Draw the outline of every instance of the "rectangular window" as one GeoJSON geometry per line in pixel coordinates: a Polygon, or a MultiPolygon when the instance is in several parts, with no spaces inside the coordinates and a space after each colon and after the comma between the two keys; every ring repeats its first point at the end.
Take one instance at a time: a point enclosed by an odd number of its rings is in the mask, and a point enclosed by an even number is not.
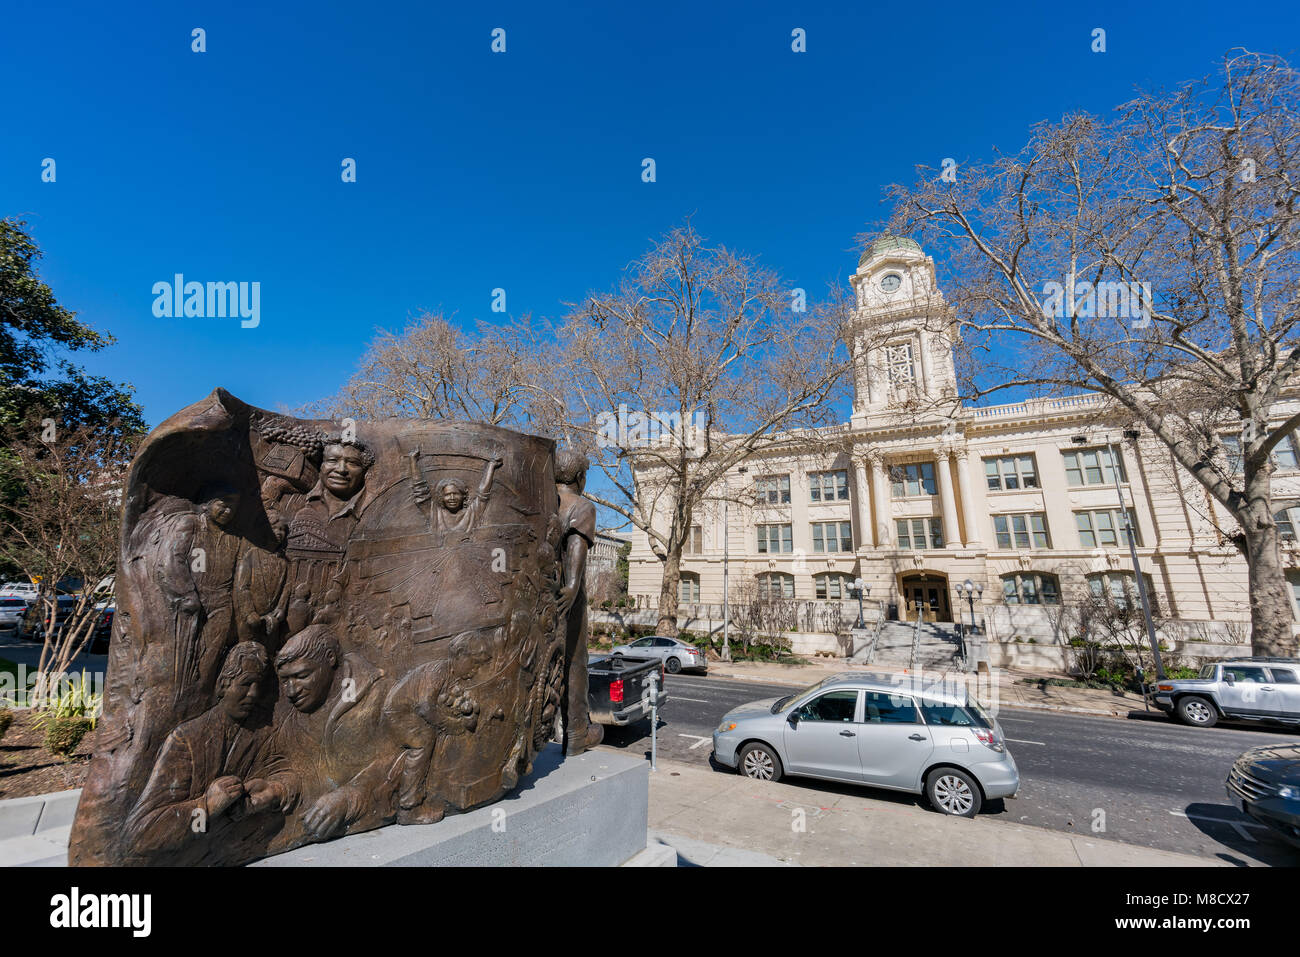
{"type": "Polygon", "coordinates": [[[850,521],[840,522],[812,523],[812,533],[814,553],[848,551],[853,551],[850,521]]]}
{"type": "Polygon", "coordinates": [[[1288,434],[1275,446],[1272,454],[1275,466],[1279,470],[1295,470],[1299,464],[1292,434],[1288,434]]]}
{"type": "Polygon", "coordinates": [[[988,489],[996,491],[1005,490],[1034,489],[1039,487],[1034,455],[1016,455],[984,459],[988,489]]]}
{"type": "Polygon", "coordinates": [[[1047,529],[1045,513],[1025,513],[1009,515],[998,515],[993,517],[997,546],[1004,549],[1016,548],[1021,549],[1036,548],[1045,549],[1051,547],[1047,529]]]}
{"type": "Polygon", "coordinates": [[[790,478],[787,474],[783,476],[765,476],[757,479],[758,496],[760,503],[773,504],[787,504],[791,502],[790,489],[790,478]]]}
{"type": "Polygon", "coordinates": [[[680,584],[679,595],[680,601],[688,603],[700,603],[700,580],[696,577],[689,577],[685,576],[680,579],[680,584]]]}
{"type": "MultiPolygon", "coordinates": [[[[1075,512],[1081,547],[1087,548],[1110,547],[1121,545],[1127,546],[1128,540],[1125,530],[1125,522],[1124,513],[1117,510],[1099,510],[1075,512]]],[[[1135,545],[1142,546],[1140,535],[1133,511],[1128,509],[1128,519],[1134,532],[1135,545]]]]}
{"type": "Polygon", "coordinates": [[[895,466],[891,470],[892,492],[893,498],[916,497],[922,495],[936,495],[934,463],[915,463],[895,466]]]}
{"type": "Polygon", "coordinates": [[[833,573],[829,573],[815,576],[815,594],[817,599],[829,599],[833,600],[851,597],[850,586],[850,580],[844,575],[833,573]]]}
{"type": "MultiPolygon", "coordinates": [[[[1108,484],[1114,484],[1114,471],[1110,448],[1102,448],[1063,452],[1067,481],[1070,486],[1078,486],[1108,484]]],[[[1127,481],[1121,457],[1119,464],[1119,478],[1122,483],[1127,481]]]]}
{"type": "Polygon", "coordinates": [[[847,501],[849,497],[847,482],[847,471],[841,470],[829,472],[810,473],[810,501],[817,502],[847,501]]]}
{"type": "Polygon", "coordinates": [[[929,518],[901,519],[896,521],[898,548],[906,550],[940,549],[944,546],[942,520],[938,516],[929,518]]]}
{"type": "Polygon", "coordinates": [[[683,554],[700,554],[702,551],[702,527],[698,525],[693,525],[684,545],[683,554]]]}
{"type": "Polygon", "coordinates": [[[771,600],[794,597],[794,581],[793,576],[782,573],[766,573],[758,576],[759,596],[761,600],[771,600]]]}
{"type": "Polygon", "coordinates": [[[1220,436],[1220,440],[1226,452],[1227,465],[1229,474],[1238,474],[1244,472],[1244,463],[1241,446],[1240,438],[1233,435],[1220,436]]]}
{"type": "Polygon", "coordinates": [[[792,525],[787,524],[783,525],[757,525],[758,539],[758,551],[763,554],[772,553],[792,552],[792,525]]]}

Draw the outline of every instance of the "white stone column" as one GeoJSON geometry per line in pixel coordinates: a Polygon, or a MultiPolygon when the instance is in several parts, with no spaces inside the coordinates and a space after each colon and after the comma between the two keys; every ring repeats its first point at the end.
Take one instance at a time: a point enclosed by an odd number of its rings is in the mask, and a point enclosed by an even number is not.
{"type": "Polygon", "coordinates": [[[932,358],[930,352],[930,338],[926,329],[922,328],[918,330],[917,341],[919,352],[918,359],[922,381],[919,385],[925,394],[931,394],[937,391],[933,379],[932,358]]]}
{"type": "Polygon", "coordinates": [[[876,535],[871,522],[871,510],[869,497],[871,493],[871,488],[868,482],[866,463],[862,457],[854,457],[853,461],[855,472],[855,489],[859,535],[858,547],[863,548],[876,544],[876,535]]]}
{"type": "Polygon", "coordinates": [[[969,472],[970,464],[967,449],[959,449],[954,452],[958,478],[958,489],[961,500],[965,532],[964,540],[966,547],[981,546],[981,524],[972,492],[972,485],[969,472]]]}
{"type": "Polygon", "coordinates": [[[875,541],[876,547],[881,548],[889,546],[892,540],[888,490],[886,483],[887,479],[883,465],[879,459],[873,458],[871,462],[871,486],[876,518],[876,528],[875,541]]]}
{"type": "Polygon", "coordinates": [[[961,547],[956,506],[949,465],[951,454],[948,450],[937,450],[936,476],[940,495],[944,530],[944,542],[947,547],[956,548],[961,547]]]}

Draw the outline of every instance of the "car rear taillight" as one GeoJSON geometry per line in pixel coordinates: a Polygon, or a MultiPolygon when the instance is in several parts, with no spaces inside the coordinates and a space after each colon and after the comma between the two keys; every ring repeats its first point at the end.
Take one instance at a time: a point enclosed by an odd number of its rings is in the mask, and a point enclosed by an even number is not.
{"type": "Polygon", "coordinates": [[[609,693],[611,702],[620,703],[624,701],[624,684],[622,679],[617,679],[610,683],[609,693]]]}
{"type": "Polygon", "coordinates": [[[1002,742],[999,738],[992,730],[983,728],[972,728],[973,733],[980,742],[991,749],[1000,752],[1004,750],[1004,746],[1002,742]]]}

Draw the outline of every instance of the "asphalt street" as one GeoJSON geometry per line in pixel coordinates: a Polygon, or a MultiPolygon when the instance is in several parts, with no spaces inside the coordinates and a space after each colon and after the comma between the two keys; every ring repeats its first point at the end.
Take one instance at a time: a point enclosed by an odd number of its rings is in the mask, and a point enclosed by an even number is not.
{"type": "MultiPolygon", "coordinates": [[[[1068,832],[1077,831],[1130,844],[1220,858],[1238,864],[1298,865],[1300,854],[1229,805],[1223,787],[1228,768],[1240,753],[1257,745],[1276,743],[1300,744],[1300,734],[1271,728],[1236,725],[1194,730],[1155,714],[1132,713],[1128,719],[1086,716],[1070,713],[1003,708],[996,714],[1021,773],[1021,790],[1015,799],[990,802],[982,815],[1068,832]]],[[[746,702],[791,693],[793,686],[744,680],[681,674],[665,679],[669,700],[661,712],[657,736],[658,755],[665,759],[710,766],[711,734],[727,711],[746,702]]],[[[649,721],[625,728],[606,728],[605,746],[649,755],[651,741],[649,721]]],[[[879,799],[924,804],[921,797],[828,782],[801,781],[809,790],[857,791],[879,799]]],[[[735,773],[713,763],[716,773],[735,773]]]]}

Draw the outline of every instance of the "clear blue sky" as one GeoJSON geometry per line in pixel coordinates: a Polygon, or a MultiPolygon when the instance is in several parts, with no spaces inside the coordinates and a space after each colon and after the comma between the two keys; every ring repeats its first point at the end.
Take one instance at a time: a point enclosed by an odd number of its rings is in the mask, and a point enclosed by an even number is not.
{"type": "Polygon", "coordinates": [[[708,238],[754,253],[813,295],[857,265],[852,238],[881,213],[882,186],[911,177],[914,164],[986,158],[993,147],[1019,149],[1031,124],[1077,108],[1106,111],[1129,97],[1135,85],[1169,85],[1206,74],[1231,45],[1295,57],[1300,20],[1295,3],[886,4],[720,3],[583,4],[265,3],[54,4],[10,1],[0,31],[8,108],[0,144],[0,215],[23,215],[46,255],[41,274],[79,318],[116,336],[119,344],[85,361],[92,371],[134,384],[151,426],[219,385],[263,408],[293,407],[331,393],[348,377],[376,327],[396,328],[421,309],[442,307],[464,321],[490,317],[491,290],[504,287],[510,312],[555,316],[590,288],[611,286],[632,256],[689,214],[708,238]],[[261,325],[247,330],[231,319],[154,318],[151,287],[178,272],[193,280],[261,282],[261,325]],[[358,182],[340,182],[342,158],[357,159],[358,182]],[[1094,27],[1107,30],[1107,53],[1089,50],[1094,27]],[[642,158],[656,159],[658,182],[641,182],[642,158]],[[506,29],[507,53],[492,54],[490,32],[506,29]],[[206,30],[207,53],[190,52],[194,27],[206,30]],[[791,52],[791,30],[806,30],[807,53],[791,52]],[[57,182],[40,181],[45,157],[57,162],[57,182]]]}

